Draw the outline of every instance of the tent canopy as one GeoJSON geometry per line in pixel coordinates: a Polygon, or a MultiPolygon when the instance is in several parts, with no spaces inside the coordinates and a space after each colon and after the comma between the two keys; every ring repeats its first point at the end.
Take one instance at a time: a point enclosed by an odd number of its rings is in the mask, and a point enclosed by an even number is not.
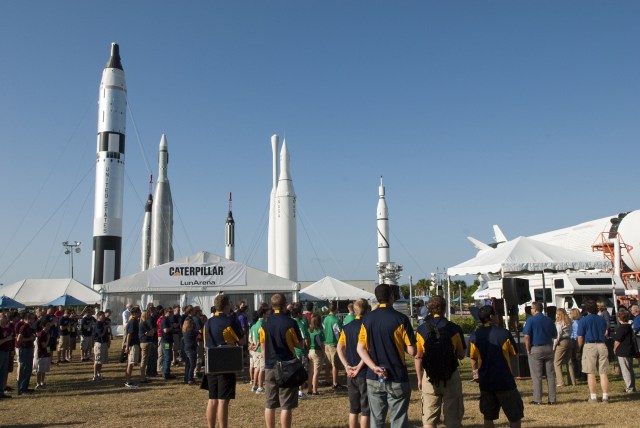
{"type": "Polygon", "coordinates": [[[447,269],[448,276],[496,273],[518,273],[591,269],[609,269],[613,266],[610,261],[596,255],[570,250],[524,237],[520,237],[503,244],[492,250],[484,252],[472,259],[447,269]]]}
{"type": "Polygon", "coordinates": [[[6,285],[0,288],[0,293],[5,295],[22,303],[27,306],[41,306],[64,294],[69,294],[89,304],[101,303],[101,295],[97,292],[74,279],[66,278],[64,279],[24,279],[15,283],[6,285]]]}
{"type": "Polygon", "coordinates": [[[298,283],[245,265],[205,251],[201,251],[192,255],[104,284],[105,293],[131,293],[176,292],[181,293],[198,290],[212,292],[216,292],[221,290],[238,292],[269,291],[296,291],[300,288],[298,283]],[[192,269],[201,269],[198,272],[192,269]]]}
{"type": "Polygon", "coordinates": [[[0,297],[0,309],[25,308],[25,305],[19,302],[4,295],[3,295],[1,296],[0,297]]]}
{"type": "Polygon", "coordinates": [[[64,307],[69,306],[86,306],[86,303],[68,294],[65,294],[47,303],[46,306],[62,306],[64,307]]]}
{"type": "Polygon", "coordinates": [[[371,293],[353,286],[329,276],[327,276],[322,279],[312,284],[301,291],[298,298],[302,301],[347,300],[354,300],[358,299],[375,300],[375,295],[371,293]]]}

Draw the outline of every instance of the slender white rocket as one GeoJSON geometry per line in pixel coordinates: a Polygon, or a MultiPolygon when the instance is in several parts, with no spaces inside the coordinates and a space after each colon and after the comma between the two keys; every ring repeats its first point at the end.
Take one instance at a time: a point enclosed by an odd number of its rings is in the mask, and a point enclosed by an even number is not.
{"type": "Polygon", "coordinates": [[[97,290],[104,284],[120,278],[121,272],[122,223],[123,205],[127,92],[125,78],[121,62],[118,44],[112,42],[110,58],[103,72],[99,92],[96,172],[93,234],[92,285],[97,290]]]}
{"type": "Polygon", "coordinates": [[[279,139],[278,135],[274,135],[271,137],[273,169],[272,184],[272,188],[270,196],[269,218],[268,229],[268,272],[272,274],[276,274],[276,194],[278,183],[278,151],[279,139]]]}
{"type": "Polygon", "coordinates": [[[225,257],[229,260],[235,260],[235,222],[233,218],[232,211],[232,195],[233,194],[229,193],[229,207],[228,216],[225,225],[225,257]]]}
{"type": "MultiPolygon", "coordinates": [[[[382,181],[382,177],[380,177],[379,194],[379,198],[377,208],[377,231],[378,253],[378,265],[390,262],[389,229],[388,207],[385,198],[385,189],[382,181]]],[[[379,273],[379,283],[384,282],[383,276],[379,273]]]]}
{"type": "Polygon", "coordinates": [[[168,262],[173,261],[173,249],[172,245],[173,231],[173,208],[171,192],[167,171],[169,160],[167,139],[165,134],[163,134],[159,146],[158,169],[158,179],[156,185],[155,194],[153,200],[151,232],[151,249],[149,267],[155,267],[168,262]]]}
{"type": "Polygon", "coordinates": [[[280,173],[277,185],[276,196],[276,219],[275,223],[276,249],[276,275],[286,278],[293,281],[297,281],[297,240],[296,217],[296,197],[290,173],[290,163],[288,150],[286,145],[286,141],[283,141],[280,157],[280,173]]]}
{"type": "Polygon", "coordinates": [[[143,271],[148,269],[149,265],[151,246],[151,224],[152,220],[151,215],[152,211],[153,199],[152,194],[150,193],[146,202],[145,207],[145,212],[143,221],[141,241],[142,248],[141,249],[141,270],[143,271]]]}

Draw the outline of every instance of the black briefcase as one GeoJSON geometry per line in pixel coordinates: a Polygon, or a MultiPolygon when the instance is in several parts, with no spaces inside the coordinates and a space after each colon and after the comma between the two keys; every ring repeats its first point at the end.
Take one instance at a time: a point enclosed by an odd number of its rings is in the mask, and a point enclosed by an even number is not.
{"type": "Polygon", "coordinates": [[[220,346],[213,348],[206,348],[205,360],[206,374],[212,374],[237,373],[243,371],[243,348],[240,346],[220,346]]]}

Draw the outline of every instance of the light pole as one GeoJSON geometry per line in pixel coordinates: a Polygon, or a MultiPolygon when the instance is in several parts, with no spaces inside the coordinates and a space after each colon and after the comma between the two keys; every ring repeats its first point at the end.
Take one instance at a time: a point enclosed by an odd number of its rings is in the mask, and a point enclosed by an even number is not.
{"type": "Polygon", "coordinates": [[[73,253],[80,253],[81,249],[80,248],[81,242],[75,241],[71,242],[67,241],[63,241],[65,242],[62,242],[63,247],[65,247],[65,254],[70,255],[70,267],[71,277],[73,280],[74,276],[73,257],[73,253]]]}

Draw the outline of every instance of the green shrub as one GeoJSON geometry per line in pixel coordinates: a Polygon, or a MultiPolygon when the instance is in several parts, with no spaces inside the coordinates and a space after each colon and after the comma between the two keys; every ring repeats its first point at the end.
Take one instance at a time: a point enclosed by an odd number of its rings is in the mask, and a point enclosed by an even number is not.
{"type": "Polygon", "coordinates": [[[449,320],[460,326],[465,334],[469,334],[474,332],[479,324],[475,320],[473,317],[468,317],[452,316],[449,320]]]}

